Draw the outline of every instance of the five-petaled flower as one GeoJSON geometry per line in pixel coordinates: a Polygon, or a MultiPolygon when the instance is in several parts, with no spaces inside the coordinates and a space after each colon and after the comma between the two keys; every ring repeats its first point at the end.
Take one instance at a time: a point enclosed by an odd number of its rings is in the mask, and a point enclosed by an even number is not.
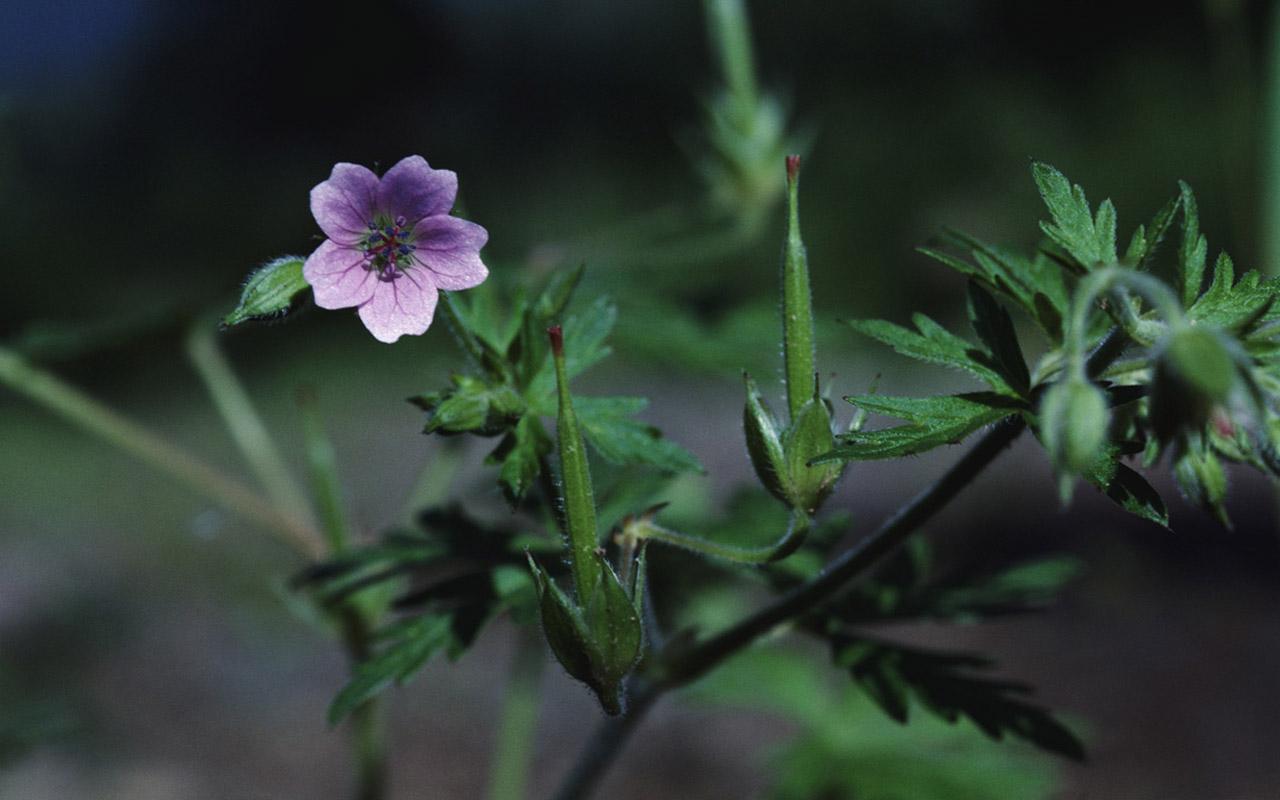
{"type": "Polygon", "coordinates": [[[423,334],[432,322],[439,290],[462,290],[482,283],[489,273],[478,255],[489,236],[482,226],[449,215],[457,193],[457,176],[453,171],[432,169],[420,155],[402,159],[380,178],[362,165],[336,163],[329,178],[310,192],[311,212],[327,238],[306,260],[303,271],[320,307],[328,309],[355,307],[368,330],[381,342],[395,342],[403,334],[423,334]]]}

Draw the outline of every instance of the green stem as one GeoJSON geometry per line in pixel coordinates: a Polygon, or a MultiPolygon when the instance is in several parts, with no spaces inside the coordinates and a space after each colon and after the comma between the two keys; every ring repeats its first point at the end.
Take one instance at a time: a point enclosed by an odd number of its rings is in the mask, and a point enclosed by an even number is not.
{"type": "MultiPolygon", "coordinates": [[[[382,707],[379,698],[373,697],[354,709],[350,718],[356,761],[357,783],[354,797],[358,800],[384,800],[387,794],[387,754],[382,707]]],[[[353,671],[372,656],[371,630],[368,619],[357,607],[347,606],[341,610],[339,620],[343,643],[353,671]]]]}
{"type": "Polygon", "coordinates": [[[534,735],[537,722],[541,679],[545,662],[542,640],[526,630],[520,630],[516,647],[490,773],[488,800],[524,800],[529,766],[534,753],[534,735]]]}
{"type": "Polygon", "coordinates": [[[723,79],[736,103],[745,108],[753,108],[758,101],[758,93],[748,17],[742,0],[706,0],[705,7],[711,43],[719,58],[723,79]]]}
{"type": "Polygon", "coordinates": [[[145,428],[112,410],[48,372],[37,368],[15,353],[0,347],[0,382],[59,415],[88,432],[121,449],[248,521],[274,533],[310,559],[318,558],[324,551],[323,540],[308,522],[279,510],[257,493],[184,450],[169,443],[145,428]]]}
{"type": "Polygon", "coordinates": [[[810,522],[809,517],[801,511],[792,512],[790,525],[781,538],[772,544],[759,547],[746,547],[716,542],[699,537],[667,529],[648,520],[643,520],[625,530],[623,534],[632,536],[637,540],[649,540],[675,546],[705,555],[745,564],[764,564],[779,560],[791,554],[806,538],[810,522]]]}
{"type": "Polygon", "coordinates": [[[285,463],[279,450],[246,391],[218,346],[213,328],[197,323],[190,330],[186,339],[186,351],[197,373],[202,380],[229,433],[257,478],[277,506],[292,516],[315,526],[310,504],[285,463]]]}

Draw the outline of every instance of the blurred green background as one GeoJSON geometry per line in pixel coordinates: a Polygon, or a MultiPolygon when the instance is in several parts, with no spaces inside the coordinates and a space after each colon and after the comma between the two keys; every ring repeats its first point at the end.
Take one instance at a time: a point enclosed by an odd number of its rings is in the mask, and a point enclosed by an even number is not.
{"type": "MultiPolygon", "coordinates": [[[[585,388],[651,396],[647,418],[699,455],[710,475],[679,483],[676,499],[688,518],[718,517],[750,474],[740,433],[740,370],[778,374],[776,283],[783,217],[766,204],[759,227],[725,233],[704,210],[709,188],[695,167],[704,102],[719,84],[700,2],[624,3],[583,0],[368,1],[322,12],[284,3],[132,0],[10,0],[0,12],[0,341],[232,472],[244,471],[182,350],[191,320],[229,307],[246,272],[272,255],[309,252],[319,241],[306,196],[336,160],[387,166],[411,152],[459,173],[463,207],[492,234],[485,255],[497,282],[512,285],[585,258],[587,296],[610,293],[622,306],[613,359],[584,380],[585,388]]],[[[1103,8],[997,0],[750,3],[762,87],[782,98],[806,155],[801,199],[820,327],[820,361],[837,395],[862,391],[877,373],[890,394],[962,385],[962,376],[921,372],[837,325],[836,319],[927,312],[945,321],[963,313],[963,281],[913,251],[946,225],[1023,248],[1035,247],[1040,214],[1029,159],[1046,160],[1119,209],[1123,237],[1186,180],[1196,188],[1212,249],[1227,248],[1243,267],[1275,268],[1269,237],[1272,4],[1238,1],[1112,3],[1103,8]]],[[[192,494],[7,390],[0,390],[0,798],[343,797],[349,777],[344,733],[326,728],[323,710],[345,674],[341,653],[291,611],[284,582],[301,565],[291,553],[192,494]]],[[[1086,492],[1060,512],[1044,458],[1025,441],[932,527],[943,557],[977,564],[1068,548],[1090,567],[1059,610],[1043,617],[961,630],[907,631],[907,636],[987,650],[1090,731],[1092,764],[1055,768],[1062,798],[1255,798],[1280,786],[1278,558],[1273,493],[1260,479],[1239,475],[1230,506],[1238,528],[1228,534],[1166,491],[1176,533],[1133,522],[1086,492]]],[[[400,398],[439,386],[461,360],[443,325],[390,347],[374,342],[352,313],[309,310],[288,324],[229,331],[223,343],[294,463],[301,463],[295,387],[314,385],[333,433],[353,512],[368,533],[401,519],[419,472],[439,456],[439,442],[419,436],[420,414],[400,398]]],[[[436,664],[392,702],[394,797],[474,797],[482,793],[512,636],[500,623],[458,665],[436,664]]],[[[799,725],[768,709],[723,711],[718,704],[669,702],[647,723],[602,792],[603,797],[764,797],[777,763],[766,759],[799,725]]],[[[599,715],[582,689],[550,669],[534,761],[533,796],[547,794],[599,715]]],[[[837,499],[863,531],[956,456],[852,468],[837,499]]],[[[452,491],[478,507],[500,504],[476,449],[466,449],[452,491]]]]}

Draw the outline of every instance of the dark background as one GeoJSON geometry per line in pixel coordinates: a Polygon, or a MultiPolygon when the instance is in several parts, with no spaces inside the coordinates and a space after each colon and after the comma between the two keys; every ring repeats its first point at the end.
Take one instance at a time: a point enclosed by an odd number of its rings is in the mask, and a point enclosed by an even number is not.
{"type": "MultiPolygon", "coordinates": [[[[550,253],[641,212],[696,200],[704,190],[682,146],[716,80],[698,2],[361,2],[323,11],[276,3],[10,0],[0,12],[0,337],[71,381],[230,469],[241,469],[182,354],[181,333],[193,316],[229,307],[247,270],[275,254],[309,252],[319,240],[305,197],[336,160],[387,166],[411,152],[459,173],[465,211],[492,233],[485,255],[498,281],[540,272],[550,253]]],[[[963,314],[962,281],[912,250],[946,225],[1021,247],[1035,246],[1040,212],[1028,161],[1047,160],[1120,210],[1122,238],[1187,179],[1196,189],[1212,251],[1227,248],[1241,267],[1269,267],[1265,218],[1270,4],[1241,2],[1071,3],[890,1],[751,3],[760,73],[815,138],[806,158],[803,202],[823,354],[841,394],[862,390],[877,371],[891,394],[957,385],[961,376],[923,372],[840,329],[833,320],[872,315],[900,320],[916,308],[949,320],[963,314]]],[[[340,797],[345,789],[345,742],[322,718],[344,668],[331,643],[290,615],[280,586],[297,565],[291,555],[167,481],[8,392],[0,392],[0,686],[41,729],[21,756],[0,764],[0,797],[340,797]]],[[[946,557],[983,561],[1069,548],[1090,566],[1059,610],[1039,619],[930,635],[986,649],[1091,728],[1093,764],[1063,769],[1063,798],[1270,798],[1280,784],[1275,677],[1280,671],[1274,493],[1260,478],[1235,475],[1232,533],[1180,502],[1166,479],[1175,533],[1131,520],[1085,491],[1062,512],[1041,454],[1024,442],[933,528],[946,557]]],[[[740,369],[776,370],[775,288],[781,216],[753,243],[677,268],[628,257],[625,236],[588,263],[587,293],[612,292],[623,307],[613,360],[590,383],[654,399],[648,417],[702,458],[711,475],[682,484],[682,503],[711,515],[749,475],[739,431],[740,369]],[[672,342],[671,320],[706,337],[706,358],[672,342]]],[[[372,532],[398,518],[404,496],[438,444],[418,436],[419,415],[399,398],[439,385],[459,360],[442,326],[389,348],[372,341],[351,313],[308,312],[291,324],[232,331],[224,343],[294,459],[299,434],[291,397],[299,382],[320,388],[360,524],[372,532]]],[[[395,797],[477,796],[482,788],[511,631],[501,625],[460,665],[434,665],[395,701],[395,797]]],[[[768,782],[759,755],[789,731],[765,715],[722,714],[672,701],[648,725],[605,791],[612,797],[758,796],[768,782]]],[[[534,784],[545,795],[596,717],[584,692],[549,674],[534,784]]],[[[867,527],[955,457],[944,453],[899,464],[852,469],[837,500],[867,527]]],[[[476,449],[454,490],[478,503],[493,503],[476,449]]]]}

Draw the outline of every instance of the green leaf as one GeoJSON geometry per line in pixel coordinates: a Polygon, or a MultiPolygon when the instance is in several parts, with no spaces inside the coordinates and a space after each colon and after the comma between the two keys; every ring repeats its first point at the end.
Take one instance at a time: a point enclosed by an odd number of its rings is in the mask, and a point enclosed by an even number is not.
{"type": "Polygon", "coordinates": [[[1210,286],[1188,310],[1189,318],[1198,323],[1207,323],[1241,336],[1246,336],[1253,332],[1257,325],[1269,316],[1280,294],[1280,277],[1264,280],[1257,271],[1249,271],[1236,282],[1234,278],[1234,266],[1230,257],[1224,252],[1219,254],[1210,286]]]}
{"type": "MultiPolygon", "coordinates": [[[[617,308],[607,297],[600,297],[580,313],[569,317],[562,327],[565,344],[565,363],[567,378],[575,377],[608,356],[612,351],[605,343],[617,320],[617,308]]],[[[555,395],[555,371],[552,360],[547,358],[530,382],[526,396],[533,402],[555,395]]]]}
{"type": "Polygon", "coordinates": [[[635,397],[579,397],[574,400],[583,437],[608,461],[615,464],[642,464],[670,472],[702,472],[703,468],[696,457],[679,445],[664,437],[658,428],[630,418],[648,405],[647,399],[635,397]]]}
{"type": "Polygon", "coordinates": [[[430,413],[423,433],[455,434],[469,432],[490,436],[507,432],[525,412],[525,400],[504,384],[493,385],[472,376],[454,375],[451,379],[453,386],[444,393],[433,393],[411,398],[411,402],[430,413]]]}
{"type": "Polygon", "coordinates": [[[908,694],[917,700],[931,713],[952,723],[965,716],[991,738],[997,740],[1008,734],[1025,740],[1044,750],[1076,760],[1083,760],[1084,751],[1080,740],[1045,709],[1023,698],[1032,691],[1026,685],[972,674],[993,667],[992,662],[982,657],[917,649],[897,644],[843,634],[831,636],[833,656],[837,665],[847,669],[858,683],[888,715],[901,722],[907,722],[909,708],[905,699],[908,694]]]}
{"type": "Polygon", "coordinates": [[[1114,445],[1108,445],[1090,470],[1082,476],[1127,512],[1167,528],[1169,522],[1167,508],[1156,490],[1138,473],[1119,461],[1120,450],[1114,445]]]}
{"type": "Polygon", "coordinates": [[[1051,166],[1037,161],[1031,168],[1042,198],[1052,217],[1052,222],[1041,222],[1041,228],[1050,239],[1068,253],[1080,268],[1087,271],[1100,265],[1115,263],[1115,213],[1110,201],[1106,201],[1099,207],[1096,219],[1092,216],[1083,188],[1072,184],[1063,174],[1051,166]]]}
{"type": "Polygon", "coordinates": [[[1195,303],[1201,292],[1207,257],[1207,241],[1200,231],[1199,225],[1198,208],[1194,195],[1189,185],[1180,180],[1181,203],[1183,214],[1183,238],[1179,252],[1178,273],[1183,305],[1189,308],[1195,303]]]}
{"type": "Polygon", "coordinates": [[[952,563],[946,574],[934,575],[929,565],[930,550],[926,541],[918,538],[889,558],[870,579],[862,581],[823,611],[830,618],[818,625],[861,626],[891,622],[934,620],[969,622],[1042,610],[1055,600],[1065,585],[1080,573],[1082,564],[1078,558],[1057,556],[1018,564],[1002,571],[992,572],[988,559],[971,559],[973,566],[952,563]]]}
{"type": "Polygon", "coordinates": [[[1018,341],[1017,334],[1009,314],[986,290],[975,281],[971,280],[968,285],[968,308],[972,327],[993,358],[994,364],[1007,384],[1020,395],[1026,397],[1030,387],[1030,375],[1018,341]]]}
{"type": "Polygon", "coordinates": [[[446,615],[426,615],[397,630],[399,635],[381,654],[357,667],[352,678],[335,698],[329,708],[328,719],[330,724],[337,724],[357,708],[393,684],[403,684],[425,664],[431,656],[449,644],[452,638],[450,617],[446,615]]]}
{"type": "Polygon", "coordinates": [[[1139,225],[1134,233],[1124,258],[1124,264],[1135,270],[1147,270],[1158,248],[1171,225],[1174,218],[1182,203],[1181,194],[1170,199],[1147,226],[1139,225]]]}
{"type": "Polygon", "coordinates": [[[877,711],[852,682],[833,690],[827,674],[807,653],[761,646],[739,654],[687,691],[698,701],[758,713],[765,711],[790,721],[797,731],[789,740],[768,742],[762,749],[773,785],[763,796],[773,800],[847,800],[854,798],[881,800],[987,800],[1013,798],[1020,800],[1048,800],[1055,795],[1055,770],[1043,755],[1021,748],[992,743],[968,722],[954,725],[926,715],[918,715],[909,726],[898,725],[877,711]]]}
{"type": "Polygon", "coordinates": [[[915,314],[912,319],[919,332],[882,320],[855,320],[847,323],[856,331],[890,346],[900,354],[923,361],[962,369],[985,381],[996,392],[1016,397],[1020,394],[993,365],[993,357],[988,353],[951,333],[923,314],[915,314]]]}
{"type": "Polygon", "coordinates": [[[959,443],[967,436],[982,427],[1017,413],[1021,408],[1006,398],[988,393],[918,398],[867,395],[845,398],[850,402],[869,411],[906,420],[909,424],[880,430],[845,433],[837,437],[837,447],[815,460],[814,464],[829,461],[853,461],[894,458],[921,453],[943,445],[959,443]]]}
{"type": "Polygon", "coordinates": [[[492,453],[487,457],[486,463],[501,463],[499,482],[506,500],[513,507],[517,506],[539,477],[543,458],[553,451],[553,442],[536,415],[526,414],[515,426],[492,453]]]}
{"type": "Polygon", "coordinates": [[[303,275],[304,258],[295,256],[286,256],[266,263],[250,274],[243,287],[238,305],[224,317],[221,324],[223,328],[254,320],[279,319],[295,309],[297,297],[310,288],[303,275]]]}
{"type": "Polygon", "coordinates": [[[585,272],[585,264],[581,264],[575,268],[559,269],[553,273],[547,285],[540,294],[533,307],[535,314],[544,325],[555,321],[568,305],[585,272]]]}
{"type": "Polygon", "coordinates": [[[946,239],[955,246],[967,250],[974,261],[970,263],[940,251],[922,247],[919,251],[982,283],[988,289],[1007,298],[1020,307],[1038,324],[1054,342],[1062,339],[1062,324],[1070,303],[1062,269],[1040,252],[1033,259],[992,245],[958,231],[950,230],[945,232],[946,239]]]}

